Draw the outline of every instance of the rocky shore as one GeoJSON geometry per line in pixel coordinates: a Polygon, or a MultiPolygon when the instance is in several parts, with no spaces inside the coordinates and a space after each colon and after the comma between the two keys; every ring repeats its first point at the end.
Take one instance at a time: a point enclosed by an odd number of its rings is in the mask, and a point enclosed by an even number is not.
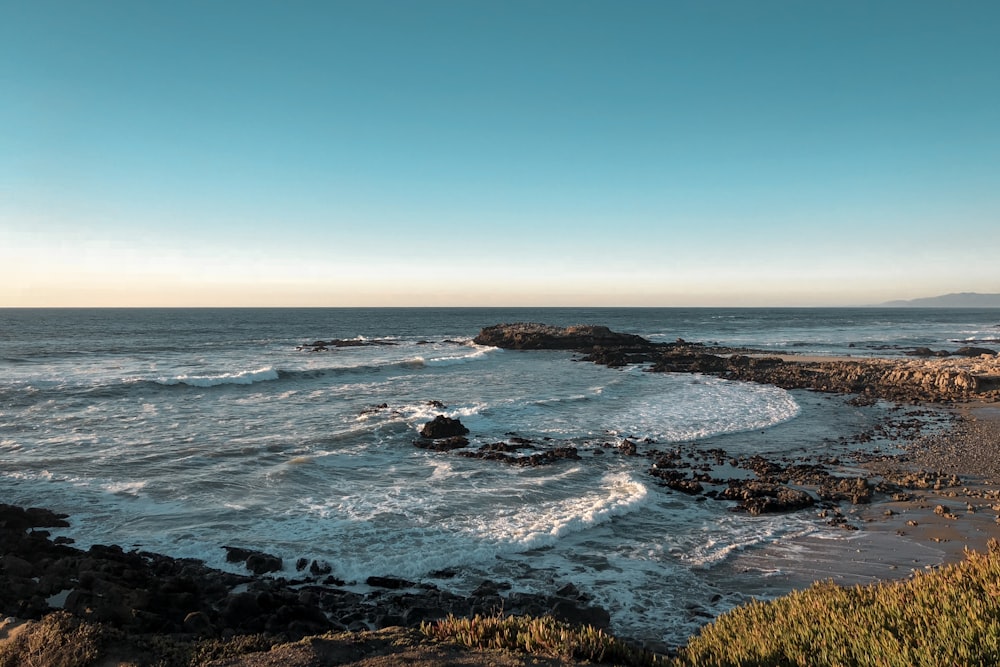
{"type": "MultiPolygon", "coordinates": [[[[428,646],[411,630],[427,620],[481,614],[550,615],[570,623],[607,627],[610,616],[571,584],[549,595],[515,594],[496,582],[484,581],[471,595],[457,596],[429,582],[412,582],[390,576],[368,578],[364,586],[348,587],[331,576],[329,564],[301,559],[286,566],[278,557],[230,545],[219,545],[246,574],[216,571],[197,561],[106,546],[76,549],[68,537],[53,537],[51,530],[68,528],[67,517],[46,510],[0,505],[0,615],[37,623],[44,618],[107,629],[123,657],[117,664],[160,664],[268,665],[391,664],[404,653],[412,664],[525,665],[521,658],[477,655],[463,650],[428,646]],[[223,659],[227,649],[206,652],[200,661],[193,646],[235,646],[238,655],[223,659]],[[180,652],[152,647],[164,641],[189,647],[180,652]],[[322,638],[278,646],[321,634],[322,638]]],[[[558,328],[524,323],[486,327],[474,342],[517,350],[574,350],[585,360],[613,367],[641,363],[648,372],[698,373],[783,387],[853,395],[852,402],[936,403],[956,410],[951,430],[926,429],[920,408],[902,411],[880,427],[883,433],[853,434],[859,440],[887,435],[906,443],[902,453],[859,456],[855,459],[734,457],[724,451],[621,440],[594,452],[647,458],[649,474],[667,489],[752,514],[809,510],[828,523],[853,531],[864,525],[864,509],[881,502],[884,524],[902,536],[949,541],[926,527],[936,525],[958,533],[995,525],[1000,504],[1000,408],[1000,358],[990,350],[975,350],[975,355],[904,356],[897,359],[805,359],[682,341],[661,344],[596,326],[558,328]]],[[[438,452],[518,465],[544,465],[582,459],[576,449],[510,436],[506,441],[471,447],[466,426],[442,415],[428,423],[415,445],[438,452]]],[[[0,665],[15,635],[0,625],[0,665]]],[[[444,582],[458,573],[441,571],[428,579],[444,582]]],[[[345,341],[318,341],[310,349],[326,348],[345,341]]],[[[535,664],[571,664],[556,660],[535,664]]]]}
{"type": "Polygon", "coordinates": [[[905,358],[806,358],[771,354],[758,350],[707,345],[679,340],[672,343],[655,343],[636,335],[615,333],[605,327],[583,326],[560,328],[531,323],[498,324],[484,328],[474,340],[478,344],[518,350],[554,349],[575,351],[584,355],[583,360],[614,367],[645,363],[649,372],[702,373],[729,379],[769,384],[788,389],[810,389],[826,392],[857,394],[875,399],[917,402],[1000,401],[1000,358],[993,349],[962,347],[952,352],[915,349],[905,358]]]}

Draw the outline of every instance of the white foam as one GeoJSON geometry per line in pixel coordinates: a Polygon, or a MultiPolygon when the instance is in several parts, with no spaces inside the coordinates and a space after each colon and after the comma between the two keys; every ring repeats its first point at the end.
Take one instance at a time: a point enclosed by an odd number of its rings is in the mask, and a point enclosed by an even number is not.
{"type": "Polygon", "coordinates": [[[257,370],[218,374],[219,375],[180,375],[172,377],[158,379],[157,383],[170,386],[182,384],[205,388],[226,384],[243,385],[248,385],[258,382],[272,381],[280,379],[278,371],[271,367],[266,367],[257,370]]]}
{"type": "Polygon", "coordinates": [[[103,489],[115,495],[130,496],[138,496],[143,489],[147,486],[148,481],[134,481],[130,482],[109,482],[101,485],[103,489]]]}
{"type": "Polygon", "coordinates": [[[485,346],[474,345],[474,349],[467,354],[436,357],[425,361],[426,366],[448,366],[467,363],[482,360],[492,353],[499,352],[503,352],[500,348],[485,346]]]}
{"type": "Polygon", "coordinates": [[[502,511],[469,530],[479,536],[508,547],[513,552],[550,545],[566,534],[580,531],[608,520],[617,515],[632,511],[646,500],[648,493],[647,487],[627,473],[607,474],[601,481],[599,491],[572,498],[544,504],[532,510],[502,511]]]}

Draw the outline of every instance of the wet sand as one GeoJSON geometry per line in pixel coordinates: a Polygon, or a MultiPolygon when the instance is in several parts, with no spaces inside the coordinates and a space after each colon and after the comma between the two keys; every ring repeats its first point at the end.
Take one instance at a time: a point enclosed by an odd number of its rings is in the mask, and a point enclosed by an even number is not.
{"type": "Polygon", "coordinates": [[[768,547],[737,554],[719,574],[743,579],[761,579],[747,594],[769,598],[792,589],[803,588],[818,580],[830,580],[845,586],[906,577],[914,572],[961,560],[966,549],[985,551],[989,540],[1000,537],[1000,404],[970,403],[952,407],[955,423],[943,432],[922,436],[905,445],[902,454],[862,465],[871,475],[891,477],[910,471],[937,471],[960,478],[958,486],[908,490],[906,501],[883,497],[870,504],[843,507],[843,514],[859,529],[832,536],[816,534],[793,538],[768,547]]]}

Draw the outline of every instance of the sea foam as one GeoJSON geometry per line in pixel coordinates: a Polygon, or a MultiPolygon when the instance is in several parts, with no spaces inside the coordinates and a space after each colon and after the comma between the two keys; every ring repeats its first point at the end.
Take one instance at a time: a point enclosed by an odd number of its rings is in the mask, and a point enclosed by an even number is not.
{"type": "Polygon", "coordinates": [[[182,384],[198,387],[210,387],[227,384],[242,385],[248,385],[252,383],[278,380],[280,376],[278,371],[270,367],[266,367],[256,370],[214,375],[180,375],[156,380],[160,384],[171,386],[182,384]]]}

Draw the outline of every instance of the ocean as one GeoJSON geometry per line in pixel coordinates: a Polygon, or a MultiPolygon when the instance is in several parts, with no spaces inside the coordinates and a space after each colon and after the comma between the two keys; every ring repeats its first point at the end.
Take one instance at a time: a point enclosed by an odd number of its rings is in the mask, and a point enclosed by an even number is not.
{"type": "Polygon", "coordinates": [[[699,500],[667,489],[649,474],[648,451],[725,449],[727,456],[822,456],[844,449],[892,445],[844,442],[839,436],[863,432],[884,415],[889,405],[857,406],[837,397],[693,375],[655,374],[577,362],[574,352],[501,350],[472,343],[481,326],[528,320],[557,325],[599,324],[659,341],[680,339],[809,354],[892,356],[919,345],[944,350],[1000,339],[1000,311],[944,309],[432,309],[0,309],[0,501],[70,513],[76,545],[109,544],[201,560],[230,571],[221,545],[237,545],[282,556],[289,577],[298,557],[325,561],[347,586],[361,589],[370,575],[405,577],[466,594],[486,579],[511,585],[514,591],[550,593],[570,582],[610,612],[615,632],[652,645],[680,643],[708,618],[752,597],[777,570],[727,571],[732,555],[805,534],[850,539],[808,513],[755,517],[733,513],[728,502],[699,500]],[[414,447],[421,426],[438,414],[460,419],[470,430],[471,447],[523,437],[539,449],[574,445],[582,458],[536,467],[515,466],[414,447]],[[311,342],[333,338],[378,343],[311,352],[311,342]],[[639,443],[639,456],[625,456],[616,447],[625,437],[639,443]]]}

